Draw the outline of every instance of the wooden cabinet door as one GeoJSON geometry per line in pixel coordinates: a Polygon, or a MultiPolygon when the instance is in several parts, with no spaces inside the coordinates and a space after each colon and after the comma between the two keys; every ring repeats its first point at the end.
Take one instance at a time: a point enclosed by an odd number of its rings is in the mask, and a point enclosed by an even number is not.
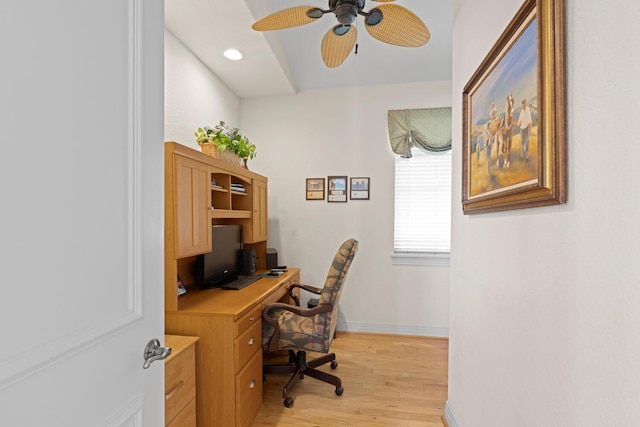
{"type": "Polygon", "coordinates": [[[259,242],[266,241],[268,237],[268,198],[267,183],[253,179],[253,242],[259,242]]]}
{"type": "Polygon", "coordinates": [[[210,210],[211,204],[210,181],[210,172],[207,165],[197,161],[177,155],[174,158],[175,175],[174,198],[175,202],[174,209],[174,216],[175,244],[176,258],[180,258],[210,252],[211,248],[211,231],[210,210]]]}

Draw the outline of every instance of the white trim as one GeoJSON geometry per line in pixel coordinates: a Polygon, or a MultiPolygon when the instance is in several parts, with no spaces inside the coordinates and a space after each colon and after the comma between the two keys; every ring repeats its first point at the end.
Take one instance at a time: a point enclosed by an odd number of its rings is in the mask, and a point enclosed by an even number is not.
{"type": "Polygon", "coordinates": [[[392,265],[424,266],[448,267],[450,262],[450,253],[446,253],[393,253],[391,256],[392,265]]]}
{"type": "Polygon", "coordinates": [[[357,322],[346,322],[342,320],[338,320],[337,331],[376,333],[402,335],[420,336],[429,337],[448,338],[448,328],[444,327],[433,327],[419,326],[399,325],[377,324],[357,322]]]}
{"type": "Polygon", "coordinates": [[[141,393],[132,398],[129,402],[127,402],[108,419],[101,423],[100,427],[143,427],[143,413],[144,397],[141,393]]]}
{"type": "Polygon", "coordinates": [[[444,417],[449,427],[458,427],[458,425],[453,415],[449,401],[446,401],[445,404],[444,413],[444,417]]]}
{"type": "Polygon", "coordinates": [[[130,312],[110,321],[104,322],[94,327],[85,328],[76,332],[63,337],[57,337],[54,341],[46,343],[22,354],[18,354],[4,362],[0,363],[0,390],[37,373],[42,370],[82,352],[106,340],[111,337],[119,335],[126,330],[142,321],[142,317],[138,313],[130,312]]]}
{"type": "Polygon", "coordinates": [[[142,206],[140,206],[142,183],[142,112],[140,103],[142,98],[142,34],[142,21],[141,0],[129,0],[129,97],[128,101],[129,115],[128,160],[128,178],[129,234],[128,238],[129,252],[129,276],[128,309],[142,316],[142,272],[135,268],[142,265],[142,245],[143,219],[142,206]]]}

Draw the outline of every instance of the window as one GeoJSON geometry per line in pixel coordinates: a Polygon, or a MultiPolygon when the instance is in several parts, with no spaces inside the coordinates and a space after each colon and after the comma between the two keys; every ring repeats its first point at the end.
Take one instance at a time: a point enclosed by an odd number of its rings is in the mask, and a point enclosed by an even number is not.
{"type": "Polygon", "coordinates": [[[424,265],[448,265],[450,248],[451,168],[451,107],[393,110],[388,110],[388,123],[389,141],[393,152],[398,155],[395,160],[395,204],[393,264],[424,265]]]}
{"type": "Polygon", "coordinates": [[[395,206],[394,229],[394,254],[392,258],[394,264],[425,265],[448,265],[450,246],[451,208],[451,150],[438,153],[428,154],[414,147],[411,151],[413,158],[395,157],[395,206]]]}

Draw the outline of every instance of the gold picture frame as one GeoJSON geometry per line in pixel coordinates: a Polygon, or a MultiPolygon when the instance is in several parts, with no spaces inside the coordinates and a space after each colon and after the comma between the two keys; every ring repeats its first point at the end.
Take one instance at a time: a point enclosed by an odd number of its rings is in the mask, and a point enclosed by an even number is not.
{"type": "Polygon", "coordinates": [[[324,200],[325,196],[325,178],[306,178],[306,200],[324,200]]]}
{"type": "Polygon", "coordinates": [[[463,89],[463,131],[462,204],[464,214],[472,214],[566,203],[567,160],[566,155],[565,57],[564,0],[526,0],[486,57],[463,89]]]}

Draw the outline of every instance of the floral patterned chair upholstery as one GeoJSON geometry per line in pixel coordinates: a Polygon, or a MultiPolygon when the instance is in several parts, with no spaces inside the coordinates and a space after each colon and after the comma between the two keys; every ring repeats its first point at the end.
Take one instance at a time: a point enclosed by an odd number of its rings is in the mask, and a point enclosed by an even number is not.
{"type": "Polygon", "coordinates": [[[290,286],[289,293],[297,305],[276,303],[266,306],[263,312],[263,348],[265,352],[289,351],[289,363],[284,365],[265,365],[263,369],[264,374],[279,373],[277,374],[291,373],[291,377],[283,389],[284,406],[289,407],[293,405],[293,399],[288,395],[295,384],[306,375],[334,385],[336,395],[342,395],[343,391],[339,377],[314,369],[331,361],[331,369],[338,367],[334,353],[328,353],[337,324],[338,310],[338,303],[347,273],[358,248],[358,242],[354,239],[349,239],[343,243],[336,253],[330,268],[323,289],[298,283],[290,286]],[[299,300],[292,290],[298,288],[319,295],[319,304],[311,309],[300,308],[299,300]],[[306,360],[306,351],[326,353],[322,356],[310,361],[306,360]]]}

